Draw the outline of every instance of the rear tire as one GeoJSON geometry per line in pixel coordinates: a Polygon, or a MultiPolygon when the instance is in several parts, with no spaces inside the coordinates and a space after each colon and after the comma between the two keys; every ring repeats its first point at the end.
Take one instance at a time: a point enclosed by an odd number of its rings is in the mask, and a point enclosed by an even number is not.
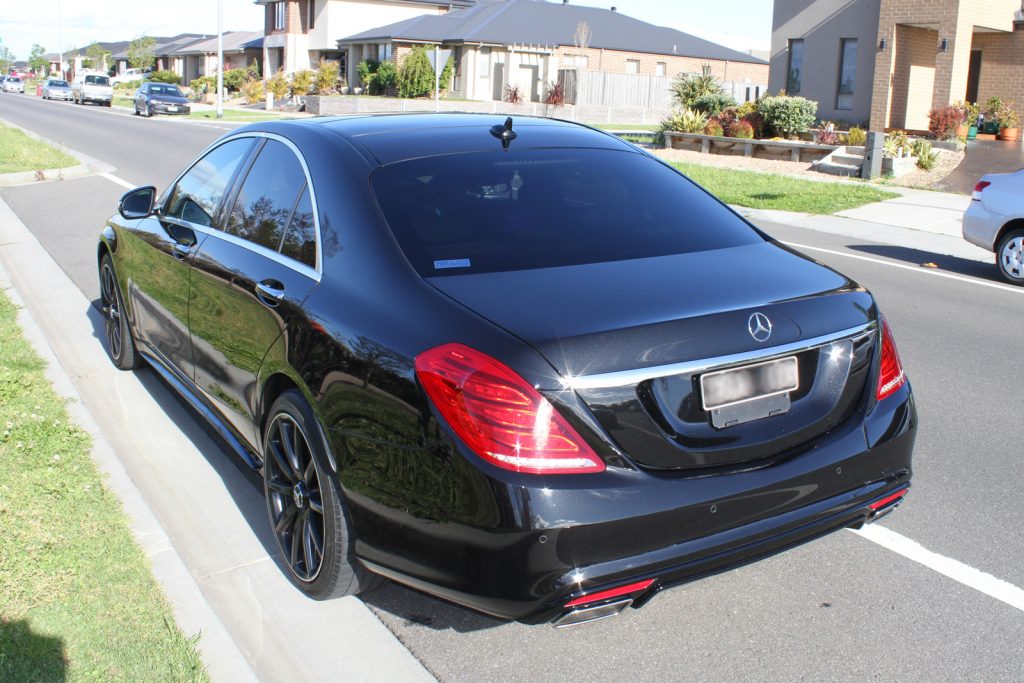
{"type": "Polygon", "coordinates": [[[137,351],[134,339],[125,314],[120,288],[110,255],[105,253],[100,262],[100,282],[102,309],[106,338],[106,347],[115,366],[122,370],[133,370],[141,367],[142,361],[137,351]]]}
{"type": "Polygon", "coordinates": [[[996,249],[996,264],[1000,274],[1006,281],[1013,285],[1024,286],[1024,229],[1018,228],[1010,231],[1001,239],[996,249]]]}
{"type": "Polygon", "coordinates": [[[317,419],[300,391],[292,389],[279,396],[271,408],[264,437],[264,486],[269,519],[291,581],[307,596],[320,600],[365,592],[381,584],[383,579],[367,570],[354,555],[355,539],[347,506],[336,474],[330,471],[317,419]]]}

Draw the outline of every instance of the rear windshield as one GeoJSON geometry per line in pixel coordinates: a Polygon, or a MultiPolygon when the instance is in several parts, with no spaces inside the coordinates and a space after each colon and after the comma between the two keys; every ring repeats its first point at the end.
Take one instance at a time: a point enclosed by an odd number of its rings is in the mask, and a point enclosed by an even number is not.
{"type": "Polygon", "coordinates": [[[680,174],[645,156],[633,152],[592,149],[513,149],[509,150],[426,157],[389,165],[374,171],[370,182],[391,230],[410,263],[425,277],[542,268],[633,259],[725,248],[761,242],[763,238],[729,210],[680,174]]]}
{"type": "Polygon", "coordinates": [[[63,80],[50,80],[50,87],[68,87],[68,83],[63,80]]]}
{"type": "Polygon", "coordinates": [[[13,83],[18,83],[22,82],[20,78],[11,76],[6,79],[7,80],[13,83]]]}
{"type": "Polygon", "coordinates": [[[87,75],[84,80],[86,84],[90,85],[109,86],[109,79],[107,76],[103,76],[87,75]]]}
{"type": "Polygon", "coordinates": [[[150,93],[156,95],[177,96],[179,97],[183,95],[176,85],[160,84],[150,84],[150,93]]]}

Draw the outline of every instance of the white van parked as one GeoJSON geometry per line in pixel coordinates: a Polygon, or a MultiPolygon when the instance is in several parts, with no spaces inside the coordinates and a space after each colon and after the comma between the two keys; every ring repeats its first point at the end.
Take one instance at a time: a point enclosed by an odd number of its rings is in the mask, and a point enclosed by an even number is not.
{"type": "Polygon", "coordinates": [[[112,103],[113,91],[109,78],[105,73],[85,70],[80,70],[76,75],[71,87],[73,99],[77,104],[84,104],[88,102],[96,102],[109,107],[112,103]]]}

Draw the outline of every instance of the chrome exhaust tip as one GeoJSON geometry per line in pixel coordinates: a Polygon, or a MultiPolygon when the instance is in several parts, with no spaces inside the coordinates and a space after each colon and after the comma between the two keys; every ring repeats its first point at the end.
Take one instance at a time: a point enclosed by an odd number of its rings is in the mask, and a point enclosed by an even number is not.
{"type": "Polygon", "coordinates": [[[592,606],[573,609],[551,623],[556,628],[562,628],[577,625],[611,617],[616,615],[634,602],[632,597],[592,606]]]}

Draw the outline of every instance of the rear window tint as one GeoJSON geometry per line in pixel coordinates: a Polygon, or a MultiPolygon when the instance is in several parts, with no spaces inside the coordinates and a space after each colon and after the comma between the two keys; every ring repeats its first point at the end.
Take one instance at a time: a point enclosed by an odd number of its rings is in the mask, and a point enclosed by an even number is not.
{"type": "Polygon", "coordinates": [[[733,247],[764,241],[762,237],[737,216],[689,180],[655,160],[633,152],[591,149],[516,149],[429,157],[388,165],[374,172],[371,181],[378,203],[401,249],[420,274],[428,277],[472,273],[521,270],[652,257],[733,247]]]}
{"type": "Polygon", "coordinates": [[[101,76],[87,75],[84,80],[86,84],[90,85],[94,85],[105,86],[109,85],[109,78],[105,76],[101,76]]]}

